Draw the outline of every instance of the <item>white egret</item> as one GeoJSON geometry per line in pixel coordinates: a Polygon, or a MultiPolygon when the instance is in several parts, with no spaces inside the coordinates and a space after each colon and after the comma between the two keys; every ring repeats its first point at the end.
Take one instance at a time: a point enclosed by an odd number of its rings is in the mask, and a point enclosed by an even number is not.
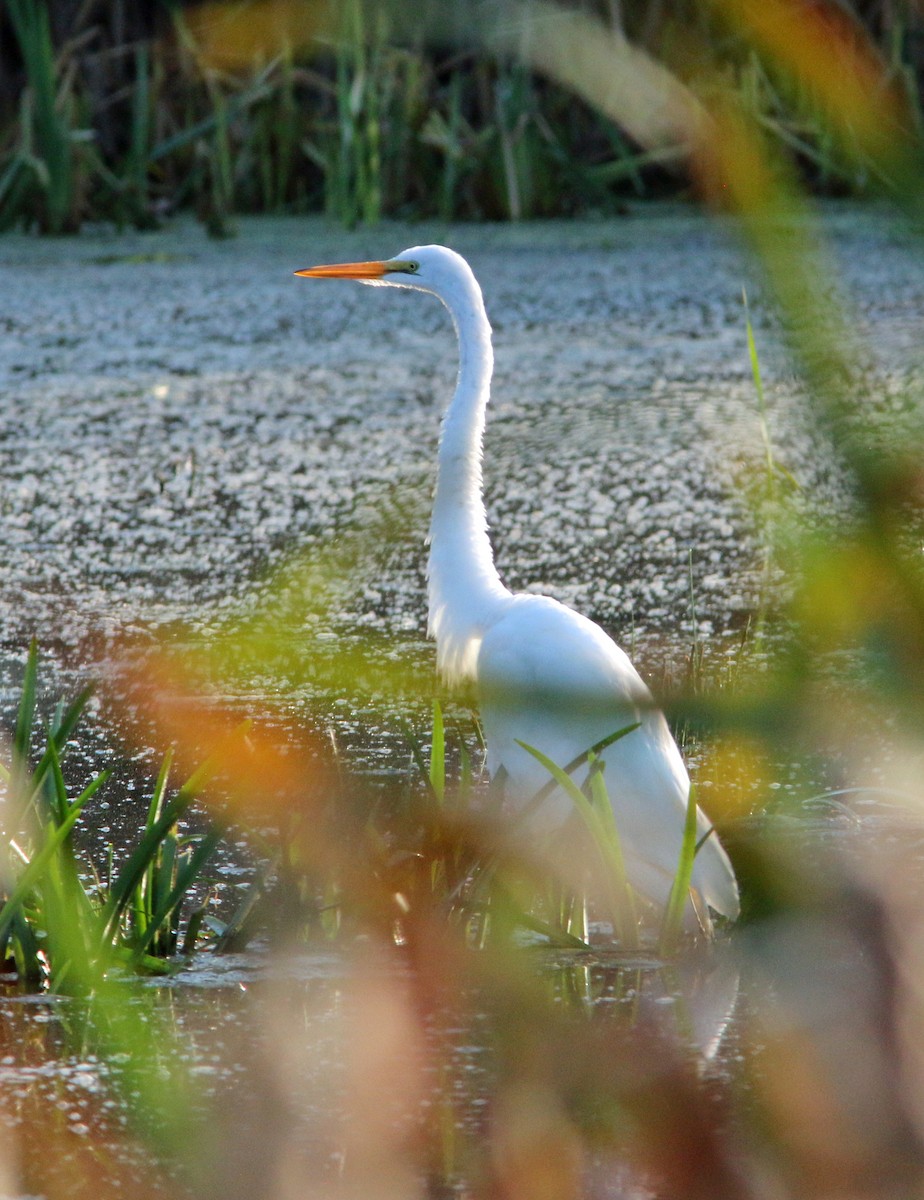
{"type": "MultiPolygon", "coordinates": [[[[677,867],[690,785],[684,763],[664,717],[628,657],[598,625],[550,597],[510,592],[498,576],[488,535],[482,488],[482,444],[493,365],[492,334],[479,285],[465,259],[448,248],[434,245],[410,248],[392,260],[320,266],[295,272],[300,276],[352,279],[368,284],[397,286],[432,293],[449,309],[458,337],[460,359],[456,390],[443,418],[431,525],[428,571],[429,631],[436,641],[438,667],[448,683],[474,682],[487,748],[487,767],[492,776],[503,770],[505,793],[522,805],[550,780],[547,771],[520,743],[531,745],[563,767],[621,728],[639,722],[637,728],[604,750],[605,776],[631,884],[644,896],[663,908],[677,867]]],[[[732,866],[703,812],[698,811],[698,838],[705,838],[694,863],[691,884],[699,899],[719,913],[734,918],[738,913],[738,891],[732,866]]],[[[572,803],[560,788],[551,794],[536,817],[546,829],[564,821],[572,803]]]]}

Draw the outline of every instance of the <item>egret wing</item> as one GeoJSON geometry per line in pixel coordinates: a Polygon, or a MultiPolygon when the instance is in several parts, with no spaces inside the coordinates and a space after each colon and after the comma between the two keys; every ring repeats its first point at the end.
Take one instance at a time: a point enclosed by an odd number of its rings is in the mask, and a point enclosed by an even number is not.
{"type": "MultiPolygon", "coordinates": [[[[563,767],[615,731],[637,723],[639,727],[604,750],[605,777],[630,877],[638,890],[663,906],[678,864],[689,791],[688,774],[663,715],[654,705],[651,694],[625,653],[594,623],[546,597],[521,596],[484,636],[478,658],[478,689],[492,775],[504,767],[508,792],[521,805],[549,781],[547,772],[519,743],[534,746],[563,767]]],[[[738,909],[737,891],[731,866],[716,838],[708,839],[697,858],[692,882],[715,910],[734,916],[738,909]]],[[[570,811],[570,800],[558,789],[538,813],[538,824],[550,829],[562,823],[570,811]]],[[[702,838],[711,828],[707,818],[698,812],[698,835],[702,838]]]]}

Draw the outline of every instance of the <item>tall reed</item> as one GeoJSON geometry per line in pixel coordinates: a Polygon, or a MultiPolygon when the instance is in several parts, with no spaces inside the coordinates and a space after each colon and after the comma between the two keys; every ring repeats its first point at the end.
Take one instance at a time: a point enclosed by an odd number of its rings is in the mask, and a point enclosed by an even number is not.
{"type": "MultiPolygon", "coordinates": [[[[138,21],[129,22],[135,41],[111,45],[116,31],[85,5],[55,42],[44,0],[3,0],[21,62],[18,89],[0,90],[0,227],[19,220],[50,232],[73,231],[84,217],[149,226],[165,213],[192,207],[215,234],[228,233],[233,212],[325,211],[348,226],[390,215],[502,219],[617,210],[626,196],[676,193],[686,185],[683,173],[669,174],[663,153],[636,146],[610,118],[507,52],[495,53],[477,39],[454,45],[429,36],[426,24],[410,24],[401,5],[348,0],[320,26],[315,5],[292,0],[278,6],[292,14],[285,27],[261,26],[260,6],[206,5],[163,15],[157,36],[138,36],[138,21]]],[[[718,79],[729,81],[742,106],[799,164],[806,178],[821,190],[862,192],[888,179],[855,134],[834,131],[813,87],[784,81],[770,60],[705,16],[703,7],[675,0],[670,5],[626,5],[626,29],[708,99],[718,79]]],[[[897,19],[883,27],[884,50],[914,112],[919,110],[910,39],[897,19]]]]}

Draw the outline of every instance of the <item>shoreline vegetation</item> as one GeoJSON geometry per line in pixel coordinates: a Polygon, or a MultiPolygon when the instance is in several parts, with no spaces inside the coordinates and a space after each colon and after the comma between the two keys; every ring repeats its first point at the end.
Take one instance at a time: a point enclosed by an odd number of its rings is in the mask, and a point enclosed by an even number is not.
{"type": "Polygon", "coordinates": [[[854,2],[794,14],[811,43],[813,13],[824,17],[813,32],[832,61],[793,74],[775,58],[781,31],[743,16],[735,0],[564,4],[504,1],[489,15],[469,0],[415,6],[359,0],[254,0],[183,4],[39,0],[3,0],[0,17],[0,230],[18,225],[52,234],[76,232],[86,220],[149,229],[176,212],[194,211],[216,237],[232,233],[234,214],[323,212],[349,227],[384,217],[489,220],[618,213],[629,199],[708,192],[697,157],[695,127],[730,105],[759,129],[774,153],[784,156],[807,186],[822,194],[864,195],[895,183],[855,111],[833,120],[829,104],[846,99],[837,72],[874,76],[882,135],[912,136],[920,125],[924,19],[906,6],[854,2]]]}

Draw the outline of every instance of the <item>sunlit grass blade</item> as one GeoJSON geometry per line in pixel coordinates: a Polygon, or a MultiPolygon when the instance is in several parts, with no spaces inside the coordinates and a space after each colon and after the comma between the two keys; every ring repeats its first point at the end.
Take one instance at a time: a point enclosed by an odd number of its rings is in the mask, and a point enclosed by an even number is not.
{"type": "MultiPolygon", "coordinates": [[[[44,931],[49,965],[49,990],[59,993],[64,992],[72,963],[95,960],[99,922],[98,912],[87,893],[81,879],[72,839],[68,836],[59,845],[40,881],[36,885],[36,911],[34,923],[44,931]]],[[[52,761],[50,777],[56,794],[50,801],[51,817],[45,829],[46,838],[66,818],[69,806],[59,757],[53,742],[49,738],[52,761]]]]}
{"type": "Polygon", "coordinates": [[[596,807],[576,784],[570,774],[538,749],[518,740],[518,744],[535,758],[550,774],[556,785],[562,788],[572,801],[588,830],[601,858],[608,885],[607,889],[613,928],[623,945],[634,945],[637,937],[633,921],[627,918],[635,910],[627,903],[628,886],[623,858],[615,825],[609,826],[602,818],[596,807]]]}
{"type": "Polygon", "coordinates": [[[176,827],[172,825],[160,840],[152,863],[153,871],[150,902],[152,915],[152,925],[156,919],[156,913],[164,909],[165,902],[170,891],[177,866],[179,845],[176,827]]]}
{"type": "Polygon", "coordinates": [[[64,820],[47,837],[41,849],[31,860],[17,881],[8,899],[0,910],[0,942],[5,935],[13,913],[24,898],[38,882],[68,837],[83,808],[109,777],[109,771],[104,771],[92,781],[71,804],[64,820]]]}
{"type": "Polygon", "coordinates": [[[444,801],[446,781],[445,734],[442,710],[438,700],[433,701],[433,718],[430,755],[428,776],[431,787],[438,802],[442,805],[444,801]]]}
{"type": "MultiPolygon", "coordinates": [[[[154,891],[155,854],[146,867],[142,880],[134,889],[131,908],[134,927],[143,932],[147,930],[153,915],[152,911],[154,891]]],[[[144,829],[149,831],[156,823],[162,811],[169,774],[173,759],[172,748],[164,755],[152,793],[144,829]]]]}
{"type": "Polygon", "coordinates": [[[776,479],[776,467],[768,423],[766,402],[761,373],[759,359],[750,314],[746,290],[742,288],[742,297],[745,314],[746,333],[749,358],[758,404],[760,430],[765,456],[768,490],[770,498],[774,496],[776,479]]]}
{"type": "Polygon", "coordinates": [[[190,857],[177,871],[175,884],[162,899],[152,915],[149,926],[143,938],[134,949],[134,962],[139,962],[191,886],[198,878],[205,864],[211,856],[221,839],[222,831],[215,829],[204,835],[199,841],[190,857]]]}
{"type": "Polygon", "coordinates": [[[490,895],[487,902],[486,910],[494,940],[501,940],[510,932],[521,928],[540,935],[550,944],[575,949],[587,949],[587,943],[564,928],[554,926],[527,910],[515,900],[509,888],[496,876],[491,882],[490,895]]]}
{"type": "Polygon", "coordinates": [[[66,784],[63,775],[59,753],[52,737],[50,735],[48,741],[48,749],[50,753],[50,780],[51,786],[46,788],[56,825],[66,819],[69,806],[66,784]]]}
{"type": "MultiPolygon", "coordinates": [[[[113,940],[126,907],[131,903],[135,890],[158,853],[164,839],[188,809],[220,766],[214,755],[196,769],[170,801],[159,806],[157,819],[146,827],[142,840],[129,857],[115,879],[103,911],[105,940],[113,940]]],[[[251,721],[245,721],[235,728],[225,742],[225,749],[244,738],[251,727],[251,721]]],[[[166,779],[164,766],[160,774],[166,779]]]]}
{"type": "Polygon", "coordinates": [[[669,896],[663,919],[659,942],[660,952],[665,955],[672,954],[679,940],[686,908],[689,901],[693,866],[697,850],[697,808],[695,786],[691,784],[687,804],[681,848],[677,869],[669,896]]]}
{"type": "Polygon", "coordinates": [[[36,707],[38,656],[37,642],[33,639],[30,645],[23,679],[21,695],[13,736],[13,750],[23,764],[28,760],[36,707]]]}
{"type": "Polygon", "coordinates": [[[590,757],[591,768],[588,778],[591,794],[591,799],[600,821],[608,844],[611,848],[611,856],[615,868],[612,881],[614,892],[614,908],[620,915],[625,914],[625,919],[616,930],[619,939],[628,949],[637,947],[637,920],[632,889],[629,883],[613,808],[603,773],[604,761],[594,756],[590,757]]]}
{"type": "Polygon", "coordinates": [[[195,799],[198,789],[198,780],[194,776],[181,788],[176,796],[167,804],[154,824],[147,828],[141,841],[126,861],[113,883],[104,911],[104,939],[109,941],[113,938],[126,906],[130,903],[133,893],[153,859],[158,852],[167,833],[186,812],[195,799]]]}
{"type": "MultiPolygon", "coordinates": [[[[44,785],[55,755],[62,755],[67,742],[77,726],[92,693],[92,687],[88,686],[56,717],[46,742],[46,747],[34,770],[29,774],[26,755],[16,760],[19,764],[9,776],[11,792],[19,798],[19,811],[10,823],[13,828],[35,803],[44,785]]],[[[28,675],[24,682],[24,697],[30,689],[33,694],[31,701],[31,721],[35,720],[34,680],[29,684],[28,675]]],[[[31,739],[27,733],[25,739],[27,746],[31,739]]]]}
{"type": "MultiPolygon", "coordinates": [[[[595,743],[573,759],[561,769],[570,776],[588,761],[592,755],[599,755],[610,746],[640,727],[639,721],[619,729],[595,743]]],[[[519,823],[525,822],[549,798],[559,785],[554,776],[536,792],[516,815],[515,820],[519,823]]]]}

